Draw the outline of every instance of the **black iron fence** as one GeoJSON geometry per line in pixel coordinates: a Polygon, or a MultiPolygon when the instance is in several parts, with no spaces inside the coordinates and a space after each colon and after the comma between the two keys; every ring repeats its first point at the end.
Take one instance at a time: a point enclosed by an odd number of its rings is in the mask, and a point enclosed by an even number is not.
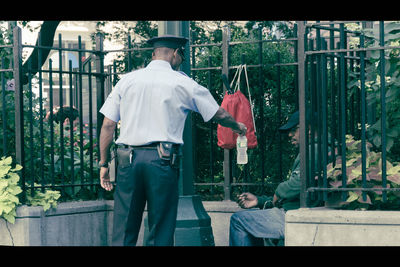
{"type": "MultiPolygon", "coordinates": [[[[15,123],[12,139],[9,143],[15,151],[16,161],[24,167],[21,171],[21,186],[23,190],[33,195],[35,190],[49,188],[60,190],[64,199],[74,198],[78,195],[83,198],[92,198],[98,191],[97,149],[98,145],[96,130],[101,122],[97,118],[97,106],[103,102],[104,94],[100,92],[102,87],[95,87],[95,83],[102,84],[105,74],[102,67],[102,58],[98,50],[83,49],[80,36],[77,41],[78,45],[77,49],[70,49],[62,45],[62,38],[60,34],[54,47],[22,45],[21,31],[20,27],[15,27],[13,33],[13,81],[16,90],[8,96],[10,102],[3,105],[3,111],[5,106],[11,107],[10,114],[15,114],[14,118],[3,118],[3,124],[8,122],[15,123]],[[37,48],[38,58],[38,66],[27,65],[26,70],[22,70],[22,51],[29,48],[37,48]],[[45,49],[50,50],[51,57],[41,63],[41,54],[45,49]],[[67,60],[66,53],[76,53],[77,61],[67,60]],[[84,55],[88,59],[83,61],[84,55]],[[95,63],[95,70],[91,69],[95,63]]],[[[3,149],[3,155],[7,155],[9,150],[3,149]]]]}
{"type": "MultiPolygon", "coordinates": [[[[345,26],[348,22],[298,23],[298,35],[284,40],[264,40],[260,32],[253,40],[237,42],[230,40],[229,28],[224,28],[222,42],[213,44],[190,44],[192,77],[208,88],[220,104],[226,89],[220,75],[226,74],[230,80],[239,65],[246,64],[248,69],[259,145],[249,153],[249,163],[243,169],[235,164],[235,151],[217,148],[216,127],[214,123],[205,124],[193,113],[193,129],[196,147],[194,160],[196,192],[208,199],[234,199],[237,191],[249,190],[258,193],[270,192],[282,181],[294,154],[285,143],[285,138],[277,133],[277,129],[285,120],[284,116],[299,108],[300,112],[300,145],[302,188],[300,197],[303,208],[316,199],[326,201],[329,195],[338,192],[344,200],[368,204],[378,200],[386,203],[396,199],[400,184],[400,153],[394,151],[400,132],[398,76],[400,28],[396,22],[349,22],[355,25],[355,30],[345,26]],[[272,45],[285,45],[289,54],[284,55],[281,49],[274,49],[272,45]]],[[[96,35],[96,48],[87,50],[78,39],[76,48],[63,47],[61,35],[53,47],[22,45],[20,28],[16,27],[13,33],[13,44],[0,45],[0,50],[13,57],[3,57],[1,62],[2,122],[2,155],[14,155],[18,163],[24,166],[21,172],[21,185],[24,191],[31,193],[36,189],[54,188],[60,190],[65,199],[78,195],[89,198],[103,193],[99,186],[97,165],[98,155],[98,138],[102,120],[101,114],[97,112],[121,74],[146,65],[150,60],[150,48],[132,47],[130,39],[126,48],[120,50],[104,51],[102,35],[96,35]],[[49,49],[55,53],[36,73],[31,70],[36,66],[28,66],[27,71],[22,71],[22,50],[27,48],[49,49]],[[104,67],[104,56],[111,53],[125,53],[125,60],[104,67]],[[78,61],[67,60],[66,53],[74,53],[78,61]]]]}
{"type": "MultiPolygon", "coordinates": [[[[194,150],[194,182],[195,192],[205,199],[218,200],[226,200],[235,199],[237,193],[243,190],[249,190],[260,193],[272,192],[278,183],[282,181],[290,167],[287,163],[293,160],[293,149],[287,147],[281,137],[277,130],[285,120],[286,115],[298,108],[297,64],[296,60],[297,44],[297,37],[278,40],[267,40],[262,37],[261,28],[253,40],[247,41],[230,41],[230,30],[227,26],[223,31],[221,43],[194,44],[195,36],[191,40],[190,48],[191,62],[191,76],[201,84],[208,88],[220,104],[226,89],[220,76],[225,73],[230,81],[239,65],[246,64],[249,74],[250,84],[255,110],[255,121],[257,129],[258,147],[249,152],[249,163],[240,169],[236,163],[236,154],[235,150],[222,149],[217,146],[217,126],[213,121],[205,124],[197,114],[192,113],[193,142],[197,145],[194,150]],[[266,44],[279,44],[286,43],[285,49],[273,46],[265,47],[266,44]],[[285,61],[281,62],[281,50],[286,54],[282,57],[285,61]],[[243,52],[231,51],[236,48],[243,52]],[[272,149],[275,153],[266,153],[272,149]],[[277,81],[271,83],[272,78],[277,81]],[[237,56],[232,60],[232,55],[237,56]]],[[[128,47],[124,49],[104,51],[108,54],[122,52],[126,54],[124,62],[115,61],[113,66],[108,66],[105,94],[109,94],[121,75],[136,68],[144,67],[150,60],[150,52],[152,48],[132,47],[128,37],[128,47]],[[134,65],[134,60],[142,62],[134,65]]],[[[247,90],[241,91],[249,98],[247,90]]],[[[117,131],[113,137],[117,138],[117,131]]]]}
{"type": "Polygon", "coordinates": [[[312,23],[298,22],[299,36],[299,90],[301,143],[300,141],[302,186],[301,197],[301,204],[304,208],[316,199],[327,201],[329,196],[340,194],[340,200],[361,205],[366,204],[387,203],[396,199],[399,189],[398,170],[398,153],[390,150],[398,140],[398,79],[397,72],[399,47],[398,42],[399,22],[353,22],[320,22],[312,23]],[[344,25],[352,25],[352,28],[344,25]],[[309,118],[305,114],[311,114],[309,118]]]}
{"type": "MultiPolygon", "coordinates": [[[[147,64],[151,57],[151,48],[133,47],[129,38],[127,47],[119,50],[104,50],[102,34],[96,35],[96,47],[92,49],[85,48],[79,36],[76,47],[70,49],[64,45],[60,34],[53,47],[22,45],[21,28],[15,27],[13,33],[13,44],[0,46],[0,50],[9,49],[8,54],[12,54],[12,60],[3,60],[0,72],[2,84],[2,132],[3,138],[2,155],[13,155],[19,164],[23,165],[21,172],[21,186],[25,192],[33,194],[35,189],[50,188],[60,190],[64,199],[77,197],[91,198],[100,196],[104,193],[99,186],[97,162],[98,158],[98,138],[103,116],[97,112],[118,80],[120,75],[147,64]],[[22,70],[22,50],[36,48],[39,54],[45,49],[50,50],[49,57],[43,65],[39,59],[38,66],[28,66],[27,71],[22,70]],[[104,56],[114,53],[124,53],[124,60],[115,62],[109,66],[104,66],[104,56]],[[7,91],[7,82],[13,81],[15,91],[7,91]],[[71,54],[75,55],[76,61],[72,60],[71,54]]],[[[235,192],[249,190],[261,193],[272,189],[285,178],[283,174],[290,168],[286,163],[293,153],[285,144],[277,129],[285,120],[285,116],[297,108],[297,65],[296,61],[297,37],[281,40],[264,40],[260,31],[254,39],[246,42],[230,41],[229,28],[224,28],[222,42],[214,44],[190,44],[192,77],[208,88],[220,104],[226,89],[221,81],[221,74],[226,74],[230,80],[239,65],[246,64],[249,75],[252,97],[255,109],[255,120],[259,146],[255,149],[249,152],[249,163],[243,168],[238,168],[234,151],[217,148],[216,123],[205,124],[193,113],[193,130],[198,146],[209,146],[204,150],[195,149],[195,178],[194,185],[197,193],[208,199],[235,199],[235,192]],[[285,55],[275,46],[287,45],[285,55]],[[199,60],[205,53],[209,60],[199,60]],[[202,62],[208,62],[206,66],[198,65],[202,62]],[[215,48],[219,52],[211,53],[215,48]]]]}
{"type": "Polygon", "coordinates": [[[230,82],[240,65],[246,65],[250,79],[250,97],[246,88],[246,83],[243,75],[242,92],[253,102],[254,118],[257,130],[258,146],[254,149],[248,150],[249,164],[239,167],[236,163],[236,150],[221,149],[217,145],[216,124],[211,122],[206,125],[199,119],[195,119],[196,135],[198,145],[204,144],[209,146],[207,153],[196,147],[196,178],[195,182],[196,190],[206,198],[230,200],[235,199],[237,194],[247,190],[259,194],[272,193],[278,183],[283,181],[293,159],[292,151],[287,151],[288,147],[277,130],[285,120],[287,115],[297,109],[298,86],[297,81],[297,48],[296,25],[293,38],[274,40],[264,39],[260,28],[252,41],[230,41],[230,28],[224,28],[221,43],[198,44],[191,45],[192,77],[200,82],[210,90],[220,104],[227,89],[221,80],[221,74],[225,74],[230,82]],[[197,66],[197,59],[203,54],[207,55],[207,65],[197,66]]]}

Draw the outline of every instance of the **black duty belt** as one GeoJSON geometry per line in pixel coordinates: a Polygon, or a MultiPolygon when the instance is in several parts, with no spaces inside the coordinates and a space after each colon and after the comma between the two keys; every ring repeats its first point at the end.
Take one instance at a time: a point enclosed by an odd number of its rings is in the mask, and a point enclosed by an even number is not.
{"type": "Polygon", "coordinates": [[[136,146],[121,144],[117,145],[120,147],[126,148],[141,149],[157,149],[157,147],[159,144],[159,142],[156,142],[152,143],[145,145],[140,146],[136,146]]]}

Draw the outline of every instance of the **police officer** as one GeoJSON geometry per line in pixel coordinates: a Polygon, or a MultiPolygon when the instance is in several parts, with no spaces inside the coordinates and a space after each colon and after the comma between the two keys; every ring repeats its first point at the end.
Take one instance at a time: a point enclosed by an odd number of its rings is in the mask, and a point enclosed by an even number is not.
{"type": "Polygon", "coordinates": [[[212,119],[223,126],[231,128],[235,132],[241,135],[245,134],[247,130],[243,123],[235,121],[231,115],[219,106],[208,90],[187,76],[177,71],[184,59],[184,46],[189,39],[168,35],[153,38],[147,41],[154,47],[151,61],[145,68],[125,74],[117,84],[106,100],[100,111],[104,116],[100,137],[100,181],[103,188],[109,191],[113,189],[113,185],[110,181],[107,164],[110,145],[116,125],[120,120],[120,134],[116,142],[118,149],[118,167],[116,185],[116,189],[114,193],[114,215],[112,244],[120,246],[136,245],[142,219],[142,215],[147,201],[149,234],[145,245],[172,246],[176,222],[178,199],[178,176],[177,159],[179,148],[183,143],[183,131],[186,118],[190,110],[200,113],[205,122],[212,119]]]}

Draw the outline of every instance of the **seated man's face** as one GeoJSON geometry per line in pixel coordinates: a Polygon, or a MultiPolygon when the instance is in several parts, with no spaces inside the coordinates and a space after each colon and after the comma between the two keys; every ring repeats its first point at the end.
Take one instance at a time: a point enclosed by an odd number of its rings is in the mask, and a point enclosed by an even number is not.
{"type": "Polygon", "coordinates": [[[300,140],[299,139],[300,134],[299,125],[297,125],[297,126],[290,130],[289,135],[290,138],[291,136],[291,141],[293,145],[298,145],[300,140]]]}

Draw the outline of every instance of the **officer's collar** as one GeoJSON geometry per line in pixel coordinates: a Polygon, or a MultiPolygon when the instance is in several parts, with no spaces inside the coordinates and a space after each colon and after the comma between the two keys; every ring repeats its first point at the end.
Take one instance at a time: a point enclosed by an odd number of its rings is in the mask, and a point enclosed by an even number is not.
{"type": "Polygon", "coordinates": [[[159,67],[165,68],[172,69],[172,68],[169,62],[164,60],[152,60],[148,65],[148,67],[154,68],[154,67],[158,68],[159,67]]]}

